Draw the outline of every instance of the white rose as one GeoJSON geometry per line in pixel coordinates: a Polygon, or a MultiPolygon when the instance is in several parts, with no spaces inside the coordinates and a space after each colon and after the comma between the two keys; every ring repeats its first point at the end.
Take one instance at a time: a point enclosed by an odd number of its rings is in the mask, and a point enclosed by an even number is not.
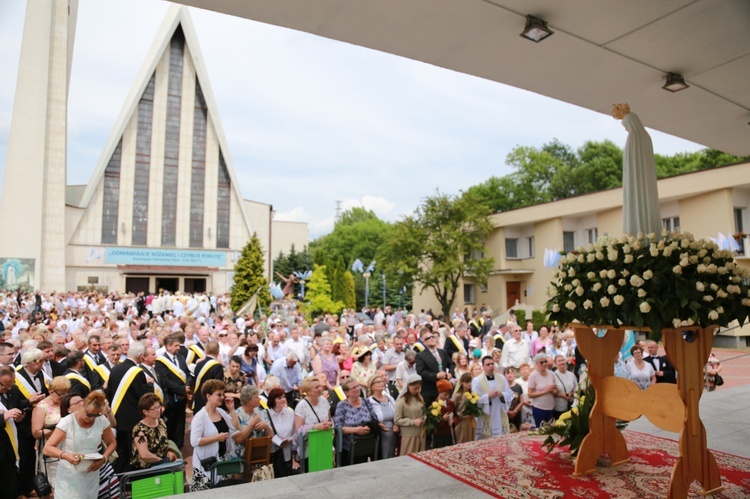
{"type": "Polygon", "coordinates": [[[716,308],[716,310],[719,314],[723,314],[724,312],[724,308],[721,306],[720,306],[716,308]]]}
{"type": "Polygon", "coordinates": [[[717,272],[721,275],[724,275],[728,273],[729,271],[725,266],[721,266],[717,268],[717,272]]]}
{"type": "Polygon", "coordinates": [[[708,269],[706,265],[702,263],[698,265],[696,270],[697,270],[698,273],[706,273],[708,269]]]}
{"type": "Polygon", "coordinates": [[[602,285],[602,284],[597,282],[593,285],[592,290],[595,292],[597,292],[601,289],[602,285]]]}
{"type": "Polygon", "coordinates": [[[664,247],[663,254],[666,258],[667,257],[671,256],[672,252],[673,251],[671,247],[666,247],[665,249],[664,247]]]}
{"type": "Polygon", "coordinates": [[[572,301],[567,301],[564,306],[570,310],[575,310],[576,306],[576,304],[572,301]]]}
{"type": "Polygon", "coordinates": [[[573,288],[574,287],[570,284],[565,284],[564,286],[564,290],[568,292],[570,292],[573,288]]]}
{"type": "Polygon", "coordinates": [[[707,254],[707,250],[704,248],[699,251],[697,256],[700,258],[702,258],[706,256],[707,254]]]}
{"type": "Polygon", "coordinates": [[[714,264],[709,264],[708,267],[708,273],[715,274],[717,271],[718,267],[714,264]]]}
{"type": "Polygon", "coordinates": [[[646,296],[647,294],[647,293],[643,288],[639,288],[641,289],[638,289],[638,297],[642,298],[646,296]]]}
{"type": "Polygon", "coordinates": [[[616,251],[609,251],[608,254],[608,259],[613,262],[617,261],[618,257],[618,252],[616,251]]]}
{"type": "Polygon", "coordinates": [[[624,277],[628,277],[630,274],[628,270],[624,269],[623,269],[621,273],[622,276],[624,277]]]}
{"type": "Polygon", "coordinates": [[[613,300],[616,306],[617,305],[621,305],[624,301],[624,297],[621,295],[615,295],[613,300]]]}
{"type": "Polygon", "coordinates": [[[709,295],[704,295],[702,299],[706,302],[712,302],[714,300],[713,296],[709,295]]]}
{"type": "Polygon", "coordinates": [[[552,310],[555,314],[556,313],[560,311],[560,308],[558,304],[554,304],[552,308],[552,310]]]}
{"type": "Polygon", "coordinates": [[[635,287],[639,287],[643,285],[645,281],[640,277],[637,275],[633,275],[630,279],[630,284],[635,287]]]}
{"type": "Polygon", "coordinates": [[[621,279],[618,280],[618,285],[622,287],[624,287],[627,283],[627,281],[626,280],[621,278],[621,279]]]}
{"type": "Polygon", "coordinates": [[[682,267],[679,265],[675,265],[677,266],[673,267],[673,273],[677,274],[681,274],[682,272],[682,267]]]}
{"type": "Polygon", "coordinates": [[[585,300],[583,304],[584,309],[591,309],[593,306],[593,304],[591,300],[585,300]]]}
{"type": "Polygon", "coordinates": [[[680,243],[680,246],[683,248],[688,248],[690,245],[690,240],[687,238],[683,238],[680,243]]]}
{"type": "Polygon", "coordinates": [[[577,261],[580,263],[584,263],[584,257],[583,253],[579,253],[577,257],[577,261]]]}
{"type": "Polygon", "coordinates": [[[716,292],[716,296],[719,298],[726,298],[728,295],[725,291],[721,289],[717,289],[716,292]]]}
{"type": "Polygon", "coordinates": [[[589,253],[586,257],[587,262],[591,263],[595,261],[596,257],[597,256],[593,253],[589,253]]]}
{"type": "Polygon", "coordinates": [[[581,284],[579,279],[575,279],[570,283],[574,286],[579,286],[581,284]]]}
{"type": "Polygon", "coordinates": [[[607,293],[611,295],[613,295],[617,292],[617,288],[613,285],[609,285],[607,289],[607,293]]]}
{"type": "Polygon", "coordinates": [[[650,247],[650,255],[653,257],[658,257],[659,253],[659,251],[655,244],[652,244],[650,247]]]}
{"type": "Polygon", "coordinates": [[[614,279],[616,276],[616,271],[613,269],[611,269],[607,271],[607,277],[610,279],[614,279]]]}
{"type": "Polygon", "coordinates": [[[634,258],[632,254],[626,254],[624,258],[624,263],[629,264],[633,262],[634,260],[634,258]]]}
{"type": "Polygon", "coordinates": [[[709,312],[708,317],[711,320],[717,320],[719,317],[719,313],[715,310],[713,310],[709,312]]]}
{"type": "Polygon", "coordinates": [[[741,302],[743,306],[750,307],[750,298],[743,298],[741,302]]]}
{"type": "Polygon", "coordinates": [[[631,248],[628,244],[624,244],[622,248],[623,253],[628,254],[631,252],[631,248]]]}
{"type": "Polygon", "coordinates": [[[584,290],[582,286],[578,286],[575,291],[575,292],[579,297],[583,295],[584,294],[584,290]]]}
{"type": "Polygon", "coordinates": [[[696,255],[692,255],[688,257],[688,261],[692,264],[697,264],[698,262],[698,258],[696,255]]]}
{"type": "Polygon", "coordinates": [[[602,270],[599,272],[599,276],[602,278],[606,278],[608,274],[607,271],[608,270],[602,270]]]}
{"type": "Polygon", "coordinates": [[[639,306],[639,309],[641,313],[646,313],[650,312],[651,308],[650,304],[649,303],[644,301],[645,302],[641,302],[639,306]]]}
{"type": "Polygon", "coordinates": [[[696,287],[697,291],[703,292],[705,290],[705,286],[702,282],[698,281],[697,283],[696,281],[696,287]]]}
{"type": "Polygon", "coordinates": [[[576,273],[575,269],[571,268],[570,268],[568,272],[568,274],[570,277],[574,277],[576,274],[576,273]]]}
{"type": "Polygon", "coordinates": [[[650,270],[646,270],[643,274],[642,276],[644,280],[648,280],[652,278],[653,276],[653,272],[650,270]]]}
{"type": "Polygon", "coordinates": [[[600,299],[600,305],[603,307],[607,307],[610,303],[610,299],[605,296],[600,299]]]}
{"type": "Polygon", "coordinates": [[[717,291],[718,287],[717,284],[713,283],[710,284],[710,289],[714,291],[717,291]]]}
{"type": "Polygon", "coordinates": [[[652,240],[656,238],[656,233],[654,232],[649,232],[647,236],[648,239],[652,240]]]}
{"type": "Polygon", "coordinates": [[[547,290],[547,296],[551,298],[553,298],[558,295],[557,291],[557,288],[554,286],[548,286],[546,292],[547,290]]]}
{"type": "Polygon", "coordinates": [[[739,286],[732,284],[728,285],[727,284],[726,290],[728,293],[733,294],[741,294],[741,289],[739,286]]]}
{"type": "Polygon", "coordinates": [[[595,255],[597,260],[603,260],[604,258],[604,256],[602,252],[601,251],[597,251],[595,255]]]}
{"type": "Polygon", "coordinates": [[[680,266],[685,267],[689,265],[689,261],[688,258],[682,258],[679,264],[680,266]]]}
{"type": "Polygon", "coordinates": [[[590,271],[587,274],[587,278],[591,280],[592,280],[596,278],[596,274],[594,272],[590,271]]]}

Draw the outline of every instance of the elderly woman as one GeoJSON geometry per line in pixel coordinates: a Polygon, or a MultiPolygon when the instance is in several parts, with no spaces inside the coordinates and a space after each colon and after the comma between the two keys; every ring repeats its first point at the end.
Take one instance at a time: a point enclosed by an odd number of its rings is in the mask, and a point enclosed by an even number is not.
{"type": "Polygon", "coordinates": [[[640,389],[643,390],[656,383],[655,371],[652,365],[643,359],[643,349],[636,345],[631,348],[631,354],[633,358],[632,362],[628,363],[628,367],[630,379],[637,384],[640,389]]]}
{"type": "Polygon", "coordinates": [[[373,412],[379,423],[381,430],[380,440],[381,450],[380,459],[392,458],[395,454],[395,450],[397,435],[399,428],[394,422],[395,410],[395,401],[388,392],[386,382],[386,377],[380,374],[374,374],[368,381],[368,401],[373,412]]]}
{"type": "Polygon", "coordinates": [[[261,403],[260,392],[259,388],[253,385],[246,385],[241,388],[239,401],[241,405],[232,416],[232,423],[238,431],[232,436],[235,443],[235,450],[233,454],[233,458],[244,458],[245,443],[248,439],[263,436],[272,436],[274,435],[267,412],[260,409],[261,403]]]}
{"type": "Polygon", "coordinates": [[[577,388],[577,380],[574,374],[567,369],[567,358],[559,353],[554,360],[557,370],[552,374],[556,377],[554,379],[557,389],[557,393],[555,396],[555,404],[554,408],[555,418],[557,418],[563,413],[567,411],[570,407],[577,388]]]}
{"type": "Polygon", "coordinates": [[[707,391],[715,391],[717,385],[716,380],[716,376],[721,372],[722,368],[721,362],[714,352],[712,350],[704,368],[705,386],[707,391]]]}
{"type": "Polygon", "coordinates": [[[333,390],[337,384],[337,380],[339,371],[339,365],[333,352],[333,341],[329,338],[320,338],[320,350],[311,362],[312,368],[315,375],[322,373],[325,374],[327,381],[325,388],[329,390],[333,390]]]}
{"type": "MultiPolygon", "coordinates": [[[[346,466],[350,464],[350,453],[353,440],[355,435],[363,436],[369,434],[371,430],[368,425],[372,419],[374,415],[367,405],[361,397],[360,388],[359,383],[352,377],[343,381],[341,386],[347,398],[340,402],[337,406],[334,418],[334,424],[337,428],[341,428],[343,435],[342,449],[340,466],[346,466]]],[[[361,457],[355,460],[355,464],[366,462],[366,457],[361,457]]]]}
{"type": "MultiPolygon", "coordinates": [[[[311,430],[328,430],[332,428],[333,424],[330,415],[330,405],[327,398],[323,396],[324,390],[324,386],[318,377],[311,376],[306,378],[302,381],[301,388],[304,397],[298,404],[295,409],[295,417],[294,428],[296,435],[306,434],[311,430]]],[[[300,459],[306,459],[307,455],[304,449],[300,449],[300,459]]],[[[306,465],[304,469],[308,469],[306,465]]]]}
{"type": "Polygon", "coordinates": [[[283,388],[274,388],[269,392],[268,399],[268,412],[270,419],[270,423],[274,433],[272,441],[271,460],[273,465],[275,478],[284,477],[291,474],[293,468],[292,451],[295,446],[295,433],[294,428],[295,414],[289,407],[283,388]]]}
{"type": "Polygon", "coordinates": [[[55,485],[55,494],[59,497],[72,497],[93,498],[98,496],[100,481],[99,469],[106,463],[109,457],[116,449],[116,441],[108,418],[99,417],[108,410],[105,395],[99,391],[94,391],[87,396],[80,409],[62,418],[44,446],[44,455],[59,459],[55,485]],[[99,445],[103,440],[107,446],[103,454],[98,454],[99,445]]]}
{"type": "MultiPolygon", "coordinates": [[[[40,401],[34,409],[32,414],[31,427],[34,438],[41,440],[41,446],[52,435],[53,431],[61,418],[60,405],[62,399],[68,392],[71,385],[70,380],[63,376],[57,376],[50,381],[49,390],[50,395],[40,401]]],[[[45,471],[50,484],[54,484],[58,465],[59,459],[55,458],[49,458],[44,456],[44,464],[40,463],[40,467],[45,471]]]]}
{"type": "Polygon", "coordinates": [[[537,428],[541,427],[542,422],[553,421],[554,417],[555,396],[557,392],[554,375],[547,368],[548,359],[546,353],[541,352],[535,355],[533,359],[535,365],[535,369],[529,377],[528,384],[528,396],[531,401],[532,412],[534,417],[535,424],[537,428]]]}
{"type": "Polygon", "coordinates": [[[539,336],[531,342],[531,355],[532,357],[541,351],[543,351],[550,356],[550,352],[549,350],[552,345],[552,339],[550,336],[548,326],[542,325],[539,329],[539,336]]]}
{"type": "Polygon", "coordinates": [[[190,487],[191,491],[209,489],[210,469],[213,463],[223,459],[232,453],[234,441],[230,438],[236,430],[232,423],[230,414],[220,408],[224,402],[232,414],[234,410],[234,398],[224,396],[226,387],[223,381],[217,380],[208,380],[201,385],[201,392],[206,401],[206,405],[194,415],[191,426],[190,442],[194,449],[192,462],[193,470],[193,477],[190,487]]]}
{"type": "Polygon", "coordinates": [[[376,366],[374,362],[372,362],[372,352],[368,349],[356,347],[352,353],[352,356],[358,360],[352,365],[352,377],[355,378],[362,388],[367,388],[367,380],[376,373],[376,366]]]}
{"type": "Polygon", "coordinates": [[[422,379],[417,373],[409,376],[405,389],[400,393],[396,403],[394,418],[394,423],[399,426],[401,435],[400,455],[405,455],[424,450],[424,441],[421,436],[424,419],[423,411],[424,405],[424,401],[421,395],[422,379]]]}
{"type": "Polygon", "coordinates": [[[166,424],[161,417],[163,408],[160,399],[153,393],[146,393],[139,400],[137,407],[143,417],[132,430],[133,441],[130,462],[131,469],[136,470],[145,469],[152,466],[174,461],[179,457],[169,449],[166,424]]]}

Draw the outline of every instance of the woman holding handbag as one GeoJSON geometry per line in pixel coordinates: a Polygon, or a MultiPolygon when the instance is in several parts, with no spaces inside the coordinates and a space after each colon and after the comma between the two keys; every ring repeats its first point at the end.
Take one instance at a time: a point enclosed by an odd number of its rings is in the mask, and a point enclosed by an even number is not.
{"type": "Polygon", "coordinates": [[[292,451],[295,446],[295,435],[294,426],[295,416],[293,411],[287,406],[287,402],[284,390],[281,388],[274,388],[269,392],[268,399],[268,413],[270,421],[274,434],[272,441],[271,458],[274,469],[274,474],[276,478],[288,476],[293,473],[292,451]]]}
{"type": "Polygon", "coordinates": [[[194,449],[192,462],[193,470],[193,477],[190,487],[191,492],[211,488],[210,480],[211,466],[232,453],[234,445],[232,437],[236,430],[232,423],[230,414],[220,408],[224,402],[231,413],[234,413],[234,398],[224,396],[225,392],[225,385],[223,381],[213,379],[204,382],[201,387],[201,392],[206,401],[206,405],[195,414],[191,426],[190,442],[194,449]]]}
{"type": "Polygon", "coordinates": [[[64,376],[57,376],[50,381],[49,390],[50,394],[44,399],[39,402],[33,411],[31,424],[33,437],[40,440],[39,445],[40,455],[38,461],[38,467],[42,473],[46,475],[48,483],[52,486],[55,482],[59,459],[46,457],[41,452],[47,439],[52,435],[54,429],[61,419],[60,404],[63,397],[69,392],[71,385],[70,380],[64,376]]]}

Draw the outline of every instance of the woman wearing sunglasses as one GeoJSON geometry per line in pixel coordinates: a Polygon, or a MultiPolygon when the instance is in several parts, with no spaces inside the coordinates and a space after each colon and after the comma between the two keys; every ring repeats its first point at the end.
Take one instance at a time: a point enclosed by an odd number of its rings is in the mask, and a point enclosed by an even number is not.
{"type": "Polygon", "coordinates": [[[60,497],[82,497],[91,498],[99,496],[99,470],[116,449],[116,441],[108,418],[102,417],[109,409],[103,392],[94,391],[87,396],[80,409],[76,410],[71,406],[72,412],[60,420],[44,447],[44,455],[59,459],[55,488],[55,494],[60,497]],[[106,448],[102,454],[98,454],[100,441],[105,441],[106,448]],[[93,454],[99,455],[99,458],[85,456],[93,454]]]}

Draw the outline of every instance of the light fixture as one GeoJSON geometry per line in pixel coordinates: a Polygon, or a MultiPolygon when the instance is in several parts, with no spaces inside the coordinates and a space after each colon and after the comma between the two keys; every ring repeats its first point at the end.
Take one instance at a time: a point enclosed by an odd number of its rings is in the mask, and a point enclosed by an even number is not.
{"type": "Polygon", "coordinates": [[[520,35],[521,36],[536,43],[540,42],[554,33],[553,31],[548,28],[546,21],[531,15],[527,15],[525,27],[523,31],[520,35]]]}
{"type": "Polygon", "coordinates": [[[671,92],[677,92],[684,89],[689,88],[689,85],[685,83],[683,76],[681,74],[669,72],[665,77],[666,81],[662,88],[671,92]]]}

